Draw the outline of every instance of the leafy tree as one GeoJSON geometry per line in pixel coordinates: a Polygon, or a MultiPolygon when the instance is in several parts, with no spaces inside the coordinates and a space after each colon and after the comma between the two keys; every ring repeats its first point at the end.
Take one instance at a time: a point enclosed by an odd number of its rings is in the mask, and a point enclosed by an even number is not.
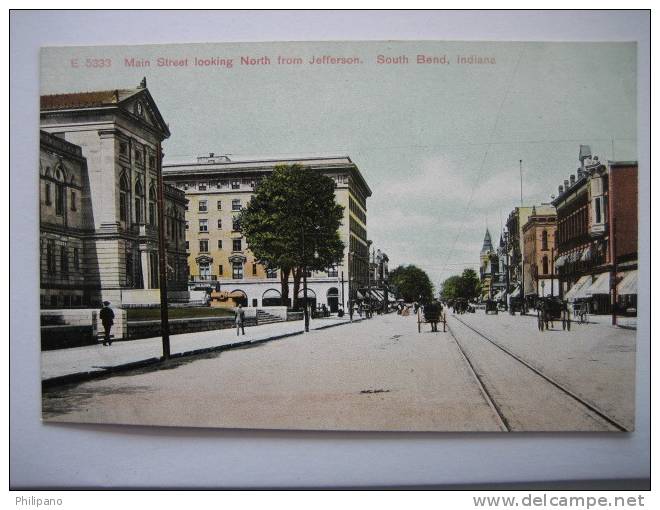
{"type": "Polygon", "coordinates": [[[442,287],[441,296],[443,300],[452,300],[461,297],[462,279],[461,275],[455,275],[448,278],[443,282],[442,287]]]}
{"type": "Polygon", "coordinates": [[[280,270],[281,293],[284,302],[288,302],[289,296],[288,288],[289,276],[294,275],[294,306],[297,306],[297,298],[304,267],[310,270],[323,270],[340,262],[343,256],[344,244],[339,237],[339,230],[343,216],[343,207],[335,202],[335,181],[310,168],[297,165],[282,165],[276,167],[272,173],[261,182],[246,208],[240,214],[241,229],[251,250],[259,262],[271,268],[280,270]]]}
{"type": "Polygon", "coordinates": [[[471,269],[465,269],[461,275],[455,275],[448,278],[443,282],[441,295],[443,299],[447,300],[461,298],[469,300],[477,298],[480,294],[481,286],[480,281],[475,271],[471,269]]]}
{"type": "Polygon", "coordinates": [[[397,298],[401,298],[409,302],[415,301],[430,302],[433,298],[434,289],[430,279],[426,272],[414,265],[408,265],[406,266],[399,266],[390,273],[390,280],[396,289],[397,298]]]}
{"type": "Polygon", "coordinates": [[[481,283],[479,278],[476,273],[473,269],[465,268],[461,276],[462,282],[462,296],[466,299],[474,299],[481,295],[481,283]]]}

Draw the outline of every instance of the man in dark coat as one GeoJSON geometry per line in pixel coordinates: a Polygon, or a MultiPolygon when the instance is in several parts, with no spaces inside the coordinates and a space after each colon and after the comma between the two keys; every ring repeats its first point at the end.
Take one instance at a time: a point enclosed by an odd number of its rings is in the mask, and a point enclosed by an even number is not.
{"type": "Polygon", "coordinates": [[[104,338],[103,345],[112,345],[111,333],[111,329],[113,324],[114,316],[115,316],[113,311],[110,307],[111,302],[107,301],[103,301],[103,307],[100,309],[99,316],[104,328],[104,338]]]}
{"type": "Polygon", "coordinates": [[[244,324],[245,320],[245,312],[240,303],[235,310],[235,322],[237,333],[237,337],[241,331],[244,336],[245,334],[244,324]]]}

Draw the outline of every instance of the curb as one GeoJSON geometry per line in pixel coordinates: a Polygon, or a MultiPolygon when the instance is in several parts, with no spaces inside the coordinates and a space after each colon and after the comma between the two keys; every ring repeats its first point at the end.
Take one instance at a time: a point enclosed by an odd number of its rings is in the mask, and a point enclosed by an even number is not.
{"type": "MultiPolygon", "coordinates": [[[[100,379],[112,374],[155,365],[166,361],[179,359],[199,355],[230,350],[243,347],[250,345],[256,345],[272,341],[304,334],[304,330],[291,332],[255,340],[248,340],[230,343],[217,346],[195,349],[178,353],[171,354],[169,360],[166,360],[161,357],[154,357],[142,360],[112,366],[98,370],[82,372],[53,377],[41,381],[42,390],[45,389],[68,384],[83,382],[95,379],[100,379]]],[[[350,322],[344,322],[336,324],[332,324],[317,328],[314,331],[350,324],[350,322]]]]}

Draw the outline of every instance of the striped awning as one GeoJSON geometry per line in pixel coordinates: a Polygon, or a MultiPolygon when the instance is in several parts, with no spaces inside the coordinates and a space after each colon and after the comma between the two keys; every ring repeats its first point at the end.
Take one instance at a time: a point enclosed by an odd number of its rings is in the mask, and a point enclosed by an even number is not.
{"type": "Polygon", "coordinates": [[[598,275],[597,277],[586,291],[586,295],[590,296],[595,294],[608,295],[610,294],[610,272],[606,272],[598,275]]]}
{"type": "Polygon", "coordinates": [[[620,295],[637,295],[637,270],[633,270],[623,273],[623,277],[617,286],[617,293],[620,295]]]}
{"type": "Polygon", "coordinates": [[[563,298],[568,301],[572,301],[578,299],[582,299],[586,297],[590,297],[585,292],[590,288],[592,279],[590,275],[584,275],[564,294],[563,298]]]}

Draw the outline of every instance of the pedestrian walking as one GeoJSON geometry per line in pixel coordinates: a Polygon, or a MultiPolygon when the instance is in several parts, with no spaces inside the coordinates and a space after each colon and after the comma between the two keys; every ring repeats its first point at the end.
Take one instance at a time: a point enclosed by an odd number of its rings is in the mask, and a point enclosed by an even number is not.
{"type": "Polygon", "coordinates": [[[351,323],[353,321],[354,309],[354,304],[352,300],[349,300],[348,304],[349,314],[349,319],[351,323]]]}
{"type": "Polygon", "coordinates": [[[243,309],[241,304],[239,304],[235,311],[235,321],[237,336],[239,336],[241,331],[243,335],[245,334],[244,327],[245,317],[245,313],[243,309]]]}
{"type": "Polygon", "coordinates": [[[113,321],[115,316],[113,311],[110,307],[111,302],[107,301],[103,301],[103,306],[99,312],[99,317],[103,325],[104,329],[104,338],[103,345],[108,346],[112,344],[111,331],[114,322],[113,321]]]}

